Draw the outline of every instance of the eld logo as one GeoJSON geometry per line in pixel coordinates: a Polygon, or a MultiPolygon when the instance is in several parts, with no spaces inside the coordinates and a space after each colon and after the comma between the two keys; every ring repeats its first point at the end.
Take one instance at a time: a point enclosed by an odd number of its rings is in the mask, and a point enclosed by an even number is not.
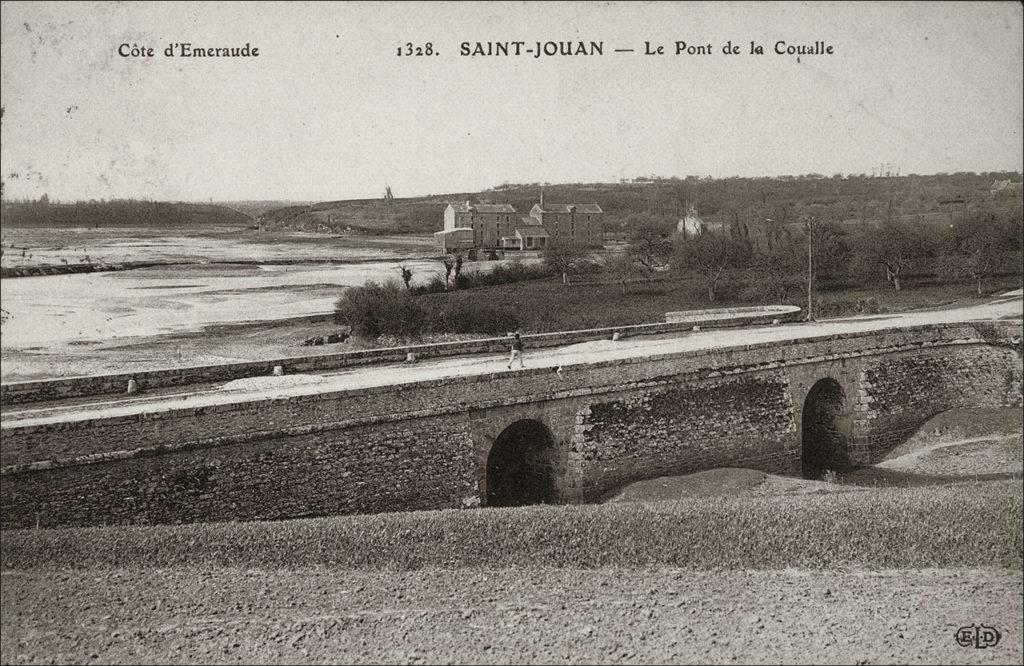
{"type": "Polygon", "coordinates": [[[955,633],[955,638],[958,644],[963,647],[969,647],[982,648],[995,647],[999,642],[1001,638],[1000,632],[993,627],[972,624],[972,625],[959,628],[955,633]]]}

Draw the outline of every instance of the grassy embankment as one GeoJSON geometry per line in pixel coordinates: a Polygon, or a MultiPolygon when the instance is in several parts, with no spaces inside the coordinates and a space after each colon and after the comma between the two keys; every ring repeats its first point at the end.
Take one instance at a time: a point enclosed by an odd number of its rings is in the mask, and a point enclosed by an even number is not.
{"type": "MultiPolygon", "coordinates": [[[[626,294],[618,284],[592,285],[564,285],[558,279],[534,280],[419,296],[423,305],[436,308],[452,304],[464,304],[467,309],[482,308],[499,304],[507,306],[519,317],[519,326],[528,333],[659,322],[664,320],[665,312],[713,307],[732,307],[764,304],[743,298],[738,289],[714,303],[707,302],[703,285],[698,280],[681,280],[629,285],[626,294]]],[[[923,282],[917,283],[911,281],[899,293],[887,288],[843,288],[816,293],[815,316],[819,319],[864,314],[881,314],[944,306],[956,302],[964,306],[976,302],[970,284],[923,282]]],[[[1004,276],[991,279],[985,286],[991,294],[1021,287],[1021,276],[1004,276]]],[[[806,302],[801,298],[788,299],[788,304],[806,307],[806,302]]]]}
{"type": "Polygon", "coordinates": [[[1022,568],[1022,490],[1020,480],[910,488],[888,488],[798,496],[702,498],[673,502],[417,512],[322,518],[277,522],[225,523],[170,526],[5,531],[0,536],[0,562],[4,569],[211,566],[270,568],[326,567],[361,570],[413,570],[425,568],[493,568],[674,566],[698,570],[777,569],[795,567],[815,569],[862,568],[992,567],[1022,568]]]}

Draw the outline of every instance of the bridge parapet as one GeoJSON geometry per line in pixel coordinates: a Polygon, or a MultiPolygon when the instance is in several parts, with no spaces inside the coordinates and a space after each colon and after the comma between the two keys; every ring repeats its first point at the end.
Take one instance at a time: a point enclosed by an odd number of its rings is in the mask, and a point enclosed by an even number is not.
{"type": "MultiPolygon", "coordinates": [[[[11,382],[0,385],[0,404],[11,405],[91,396],[114,395],[124,393],[129,381],[134,380],[139,390],[194,386],[269,375],[279,366],[286,373],[313,373],[369,365],[403,362],[411,354],[420,359],[462,355],[507,352],[509,342],[504,338],[482,338],[476,340],[410,345],[388,348],[349,351],[331,354],[289,357],[261,361],[149,370],[136,372],[34,381],[11,382]]],[[[773,307],[693,311],[686,320],[523,335],[524,339],[531,348],[553,347],[612,338],[616,333],[621,338],[689,331],[696,322],[705,329],[738,327],[775,321],[786,322],[798,320],[800,308],[773,307]]]]}

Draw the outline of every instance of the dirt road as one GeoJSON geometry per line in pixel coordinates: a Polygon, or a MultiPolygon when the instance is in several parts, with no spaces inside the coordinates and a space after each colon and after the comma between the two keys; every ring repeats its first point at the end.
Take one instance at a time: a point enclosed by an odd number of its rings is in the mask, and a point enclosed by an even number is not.
{"type": "Polygon", "coordinates": [[[3,663],[173,662],[568,663],[790,662],[847,663],[1019,663],[1022,656],[1022,575],[1020,571],[899,571],[854,573],[633,571],[628,570],[428,571],[407,573],[177,569],[173,570],[2,572],[1,659],[3,663]],[[993,626],[1003,634],[998,646],[983,649],[959,647],[954,638],[956,628],[974,623],[993,626]]]}

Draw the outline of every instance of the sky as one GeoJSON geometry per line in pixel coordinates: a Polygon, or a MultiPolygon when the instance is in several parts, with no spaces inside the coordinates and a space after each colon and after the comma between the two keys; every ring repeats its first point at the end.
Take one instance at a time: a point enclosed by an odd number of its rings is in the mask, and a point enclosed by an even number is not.
{"type": "Polygon", "coordinates": [[[0,42],[0,166],[5,198],[91,199],[125,197],[180,201],[315,200],[380,197],[388,184],[397,197],[475,191],[506,183],[612,182],[639,176],[766,176],[813,173],[868,173],[886,163],[906,173],[1023,171],[1024,17],[1020,3],[397,3],[2,3],[0,42]],[[604,42],[604,55],[462,57],[461,42],[578,42],[604,42]],[[170,43],[259,48],[259,57],[201,59],[163,56],[170,43]],[[776,55],[773,48],[780,39],[788,44],[826,43],[832,55],[776,55]],[[675,55],[676,41],[712,45],[711,55],[675,55]],[[154,57],[120,57],[120,44],[153,47],[154,57]],[[429,44],[436,56],[397,56],[399,46],[429,44]],[[645,55],[645,42],[665,47],[666,55],[645,55]],[[721,53],[729,41],[741,47],[738,56],[721,53]],[[750,41],[764,46],[764,55],[749,54],[750,41]]]}

